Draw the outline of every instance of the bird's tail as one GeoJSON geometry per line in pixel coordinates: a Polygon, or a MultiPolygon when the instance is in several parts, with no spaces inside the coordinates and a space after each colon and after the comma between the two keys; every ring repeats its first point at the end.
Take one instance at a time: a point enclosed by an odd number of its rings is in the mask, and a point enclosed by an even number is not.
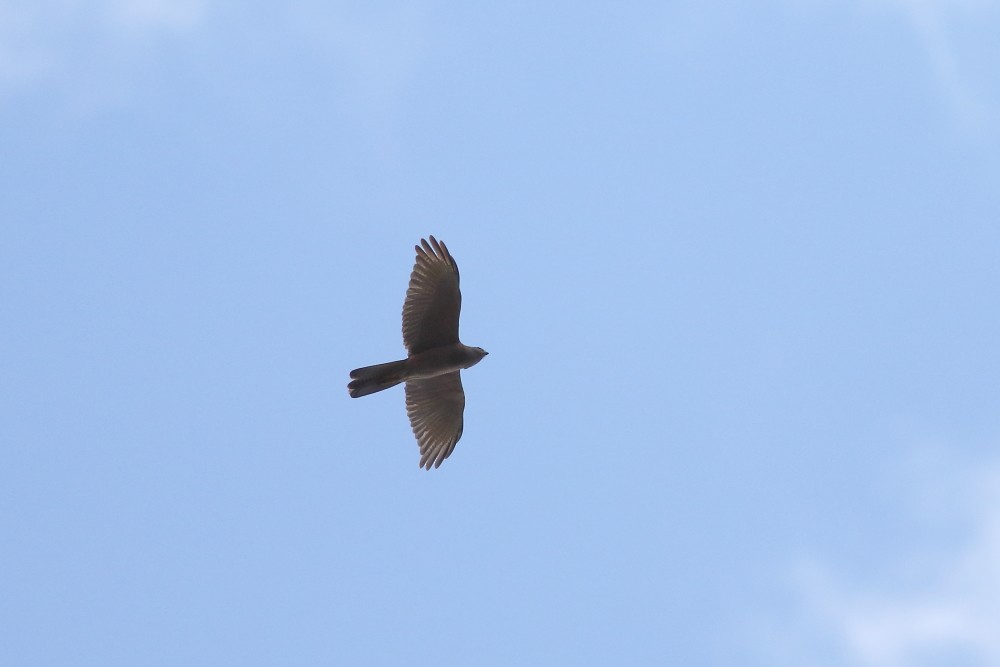
{"type": "Polygon", "coordinates": [[[378,392],[394,386],[405,380],[405,370],[406,360],[401,360],[355,369],[350,372],[351,381],[348,385],[348,390],[351,397],[356,398],[378,392]]]}

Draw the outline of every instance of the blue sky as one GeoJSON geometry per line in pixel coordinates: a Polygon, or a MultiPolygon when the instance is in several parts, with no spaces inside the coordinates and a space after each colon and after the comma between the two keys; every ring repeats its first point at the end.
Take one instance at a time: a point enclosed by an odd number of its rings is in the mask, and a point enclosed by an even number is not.
{"type": "Polygon", "coordinates": [[[1000,46],[1000,2],[904,0],[621,3],[288,2],[271,5],[208,0],[0,0],[0,534],[0,662],[13,665],[642,664],[801,666],[997,665],[1000,661],[1000,386],[1000,46]],[[345,393],[350,368],[401,357],[400,312],[416,243],[429,233],[447,242],[463,271],[463,340],[491,354],[463,377],[468,398],[464,439],[440,470],[421,471],[399,389],[356,401],[345,393]]]}

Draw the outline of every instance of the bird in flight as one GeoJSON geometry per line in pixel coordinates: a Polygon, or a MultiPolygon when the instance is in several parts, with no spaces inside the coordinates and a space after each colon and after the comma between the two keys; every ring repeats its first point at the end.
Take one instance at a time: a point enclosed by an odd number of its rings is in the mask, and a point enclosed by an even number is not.
{"type": "Polygon", "coordinates": [[[354,398],[369,395],[405,382],[406,406],[408,416],[420,450],[420,468],[438,467],[451,454],[462,435],[465,396],[459,371],[472,367],[488,354],[483,348],[466,346],[459,341],[459,321],[461,302],[458,267],[446,246],[431,236],[415,247],[416,257],[403,307],[402,322],[403,341],[408,353],[407,359],[354,369],[350,372],[349,395],[354,398]]]}

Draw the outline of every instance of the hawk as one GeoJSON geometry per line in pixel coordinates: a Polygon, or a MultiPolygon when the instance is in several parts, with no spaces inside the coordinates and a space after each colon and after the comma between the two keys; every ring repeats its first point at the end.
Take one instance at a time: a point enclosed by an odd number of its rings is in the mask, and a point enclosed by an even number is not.
{"type": "Polygon", "coordinates": [[[416,257],[403,307],[402,322],[403,341],[408,353],[407,359],[354,369],[350,372],[349,395],[355,398],[375,393],[405,382],[406,409],[420,452],[420,468],[438,467],[451,454],[462,435],[465,400],[460,371],[474,366],[489,353],[481,348],[464,345],[459,339],[459,321],[461,302],[458,266],[445,244],[431,236],[415,247],[416,257]]]}

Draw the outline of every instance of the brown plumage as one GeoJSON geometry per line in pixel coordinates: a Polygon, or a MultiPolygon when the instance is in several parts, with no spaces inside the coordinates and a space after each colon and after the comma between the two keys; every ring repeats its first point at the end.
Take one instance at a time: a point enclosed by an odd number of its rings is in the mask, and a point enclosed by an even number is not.
{"type": "Polygon", "coordinates": [[[350,397],[361,397],[405,382],[407,414],[420,449],[420,466],[427,469],[438,467],[451,454],[462,435],[465,397],[459,372],[478,363],[488,353],[481,348],[466,346],[459,341],[459,319],[461,304],[458,267],[444,243],[431,236],[415,247],[417,255],[403,307],[403,338],[408,354],[406,359],[352,370],[348,387],[350,397]]]}

